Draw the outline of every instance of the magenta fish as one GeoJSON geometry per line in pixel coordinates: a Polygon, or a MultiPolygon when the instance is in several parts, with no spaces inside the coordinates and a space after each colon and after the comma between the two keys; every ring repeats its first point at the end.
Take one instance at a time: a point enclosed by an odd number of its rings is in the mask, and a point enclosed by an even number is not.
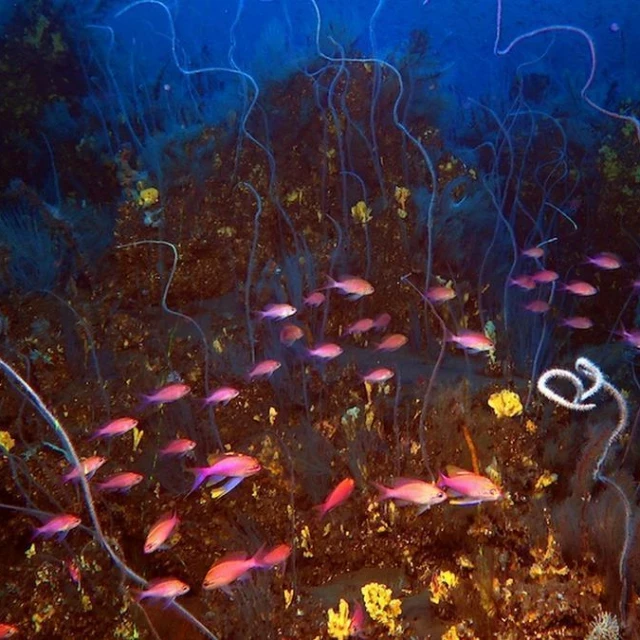
{"type": "Polygon", "coordinates": [[[145,554],[151,553],[160,548],[173,533],[180,521],[175,511],[163,514],[151,527],[145,541],[143,549],[145,554]]]}
{"type": "Polygon", "coordinates": [[[397,478],[392,481],[391,487],[387,487],[381,484],[373,483],[379,492],[378,500],[382,501],[390,499],[395,500],[399,506],[414,505],[419,506],[418,515],[421,514],[433,505],[441,503],[447,500],[447,496],[443,489],[433,483],[411,478],[397,478]]]}
{"type": "Polygon", "coordinates": [[[495,348],[493,341],[483,333],[475,331],[465,330],[461,330],[458,335],[452,335],[447,338],[448,341],[454,342],[460,347],[473,353],[477,353],[490,351],[495,348]]]}
{"type": "Polygon", "coordinates": [[[281,303],[275,303],[273,304],[268,304],[263,311],[256,312],[261,319],[282,320],[295,314],[297,310],[295,307],[289,304],[281,303]]]}
{"type": "Polygon", "coordinates": [[[574,316],[572,317],[565,318],[560,321],[560,326],[565,326],[570,328],[584,330],[593,327],[593,322],[590,318],[583,316],[574,316]]]}
{"type": "Polygon", "coordinates": [[[231,593],[229,587],[232,583],[245,577],[251,569],[263,567],[264,547],[262,547],[250,558],[245,552],[235,552],[226,555],[211,566],[203,581],[203,589],[207,590],[220,589],[229,595],[231,593]]]}
{"type": "Polygon", "coordinates": [[[236,388],[228,386],[223,386],[212,391],[208,397],[204,400],[204,404],[216,406],[220,404],[225,405],[230,401],[238,396],[239,392],[236,388]]]}
{"type": "Polygon", "coordinates": [[[524,309],[530,312],[537,314],[543,314],[549,311],[551,307],[547,301],[541,300],[534,300],[524,305],[524,309]]]}
{"type": "Polygon", "coordinates": [[[243,479],[259,472],[262,468],[260,462],[255,458],[243,454],[229,453],[213,459],[213,461],[208,467],[198,467],[187,469],[196,476],[190,492],[192,492],[200,486],[205,480],[209,479],[211,483],[216,483],[228,478],[238,479],[238,482],[229,489],[227,493],[239,483],[243,479]]]}
{"type": "Polygon", "coordinates": [[[314,308],[321,306],[325,302],[326,298],[325,294],[320,291],[315,291],[310,294],[306,297],[305,297],[303,301],[305,305],[314,308]]]}
{"type": "Polygon", "coordinates": [[[449,496],[449,503],[456,505],[473,505],[485,502],[497,501],[503,497],[501,490],[488,478],[460,468],[450,465],[446,467],[447,476],[440,473],[438,483],[439,487],[446,490],[449,496]]]}
{"type": "Polygon", "coordinates": [[[435,304],[440,303],[454,299],[456,297],[456,293],[454,289],[450,287],[444,286],[435,286],[428,289],[425,293],[424,297],[431,302],[435,304]]]}
{"type": "Polygon", "coordinates": [[[569,292],[575,295],[581,296],[585,297],[594,295],[598,292],[597,288],[590,284],[584,281],[574,280],[568,283],[561,285],[561,289],[569,292]]]}
{"type": "Polygon", "coordinates": [[[102,482],[96,484],[96,489],[101,491],[110,492],[115,492],[119,491],[124,492],[128,492],[133,487],[140,483],[144,479],[143,475],[133,472],[119,472],[108,477],[102,482]]]}
{"type": "Polygon", "coordinates": [[[524,290],[532,290],[536,288],[536,283],[531,276],[527,275],[522,275],[509,279],[509,286],[516,286],[524,290]]]}
{"type": "Polygon", "coordinates": [[[602,252],[592,257],[588,257],[587,262],[604,270],[614,270],[618,269],[622,266],[622,262],[619,256],[614,253],[608,252],[602,252]]]}
{"type": "Polygon", "coordinates": [[[271,549],[265,551],[261,559],[261,565],[266,568],[269,568],[284,564],[291,554],[292,548],[289,544],[283,543],[271,548],[271,549]]]}
{"type": "Polygon", "coordinates": [[[60,540],[64,539],[69,532],[81,524],[81,519],[73,514],[64,513],[52,517],[43,525],[35,529],[33,534],[32,539],[41,536],[47,539],[57,535],[60,540]]]}
{"type": "Polygon", "coordinates": [[[386,331],[387,328],[391,320],[390,314],[383,312],[376,317],[373,322],[372,329],[381,332],[386,331]]]}
{"type": "Polygon", "coordinates": [[[70,471],[63,475],[63,482],[74,481],[79,479],[82,474],[89,480],[95,473],[106,461],[105,457],[96,455],[80,460],[80,467],[75,467],[70,471]]]}
{"type": "Polygon", "coordinates": [[[127,417],[123,417],[114,420],[101,427],[90,436],[89,441],[99,438],[109,438],[127,433],[138,425],[138,419],[127,417]]]}
{"type": "Polygon", "coordinates": [[[324,289],[336,289],[351,300],[357,300],[364,296],[371,295],[374,291],[374,287],[367,281],[358,277],[344,276],[338,280],[328,277],[328,282],[324,289]]]}
{"type": "Polygon", "coordinates": [[[391,334],[384,337],[382,341],[376,346],[376,351],[393,352],[400,349],[402,347],[408,342],[408,338],[401,334],[391,334]]]}
{"type": "Polygon", "coordinates": [[[550,283],[555,281],[559,278],[559,274],[555,271],[543,269],[531,275],[532,280],[537,283],[542,284],[550,283]]]}
{"type": "Polygon", "coordinates": [[[172,383],[158,390],[152,394],[142,396],[145,404],[165,404],[177,401],[190,393],[191,389],[189,385],[178,383],[172,383]]]}
{"type": "Polygon", "coordinates": [[[158,451],[161,456],[183,456],[191,452],[196,446],[196,442],[185,438],[178,438],[171,441],[163,448],[158,451]]]}
{"type": "Polygon", "coordinates": [[[371,384],[380,384],[386,382],[394,377],[394,372],[389,369],[384,367],[380,367],[373,370],[366,374],[361,376],[362,380],[371,384]]]}
{"type": "Polygon", "coordinates": [[[147,598],[163,600],[170,602],[176,598],[189,592],[191,587],[178,579],[169,577],[170,578],[159,578],[149,581],[148,585],[146,589],[137,593],[137,600],[140,601],[147,598]]]}
{"type": "Polygon", "coordinates": [[[343,349],[339,345],[332,343],[324,343],[312,349],[307,349],[307,354],[312,357],[322,360],[332,360],[339,356],[343,353],[343,349]]]}
{"type": "Polygon", "coordinates": [[[373,319],[369,318],[363,318],[348,326],[344,331],[344,335],[352,335],[365,333],[372,329],[374,324],[373,319]]]}
{"type": "Polygon", "coordinates": [[[256,378],[270,378],[276,370],[278,370],[282,365],[282,363],[273,359],[268,359],[257,363],[247,374],[248,379],[252,380],[256,378]]]}
{"type": "Polygon", "coordinates": [[[279,335],[279,339],[282,344],[286,346],[291,346],[297,341],[301,339],[304,335],[303,330],[299,327],[293,324],[285,324],[282,328],[279,335]]]}
{"type": "Polygon", "coordinates": [[[544,249],[539,246],[535,246],[522,250],[522,255],[534,259],[541,259],[544,255],[544,249]]]}

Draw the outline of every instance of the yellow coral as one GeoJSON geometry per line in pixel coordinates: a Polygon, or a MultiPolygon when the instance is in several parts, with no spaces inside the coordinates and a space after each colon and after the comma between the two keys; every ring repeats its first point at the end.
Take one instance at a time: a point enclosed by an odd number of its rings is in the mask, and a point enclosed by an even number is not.
{"type": "Polygon", "coordinates": [[[368,223],[372,218],[371,214],[371,210],[364,201],[358,201],[351,209],[352,216],[356,222],[363,224],[368,223]]]}
{"type": "Polygon", "coordinates": [[[349,607],[347,602],[342,598],[339,603],[338,610],[337,612],[330,608],[327,613],[328,614],[327,631],[330,638],[334,638],[336,640],[345,640],[350,637],[351,619],[349,613],[349,607]]]}
{"type": "Polygon", "coordinates": [[[392,593],[391,589],[382,584],[376,583],[368,583],[361,588],[361,592],[363,597],[366,610],[372,620],[382,625],[386,628],[390,635],[398,635],[402,633],[402,626],[398,619],[402,612],[400,599],[392,599],[392,593]]]}
{"type": "Polygon", "coordinates": [[[0,448],[4,448],[7,452],[11,450],[15,445],[15,440],[11,436],[9,432],[5,431],[0,431],[0,448]]]}
{"type": "Polygon", "coordinates": [[[153,187],[142,189],[139,194],[138,205],[143,208],[149,207],[157,203],[159,199],[159,193],[157,189],[153,187]]]}
{"type": "Polygon", "coordinates": [[[406,200],[410,197],[411,193],[409,189],[405,187],[396,186],[394,194],[395,199],[400,206],[401,210],[406,210],[406,200]]]}
{"type": "Polygon", "coordinates": [[[441,571],[433,576],[429,588],[432,594],[430,598],[431,602],[437,604],[444,600],[448,599],[452,590],[458,585],[459,581],[458,577],[452,571],[441,571]]]}
{"type": "Polygon", "coordinates": [[[494,411],[498,418],[518,416],[522,414],[523,406],[517,393],[506,389],[492,394],[488,400],[488,404],[494,411]]]}

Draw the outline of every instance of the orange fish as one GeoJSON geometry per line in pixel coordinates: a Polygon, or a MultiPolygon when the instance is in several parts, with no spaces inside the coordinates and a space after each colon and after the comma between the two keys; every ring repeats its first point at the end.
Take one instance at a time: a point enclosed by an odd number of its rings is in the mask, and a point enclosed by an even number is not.
{"type": "Polygon", "coordinates": [[[246,553],[242,552],[236,552],[228,554],[216,562],[211,566],[204,579],[203,586],[204,590],[220,589],[230,594],[229,585],[237,580],[245,578],[250,570],[265,566],[263,562],[264,554],[264,548],[260,548],[253,557],[248,557],[246,553]]]}
{"type": "Polygon", "coordinates": [[[340,482],[329,494],[323,503],[313,508],[318,512],[318,518],[321,520],[327,513],[343,503],[350,497],[355,487],[355,481],[349,477],[340,482]]]}
{"type": "Polygon", "coordinates": [[[147,554],[154,552],[163,545],[166,540],[171,536],[179,523],[179,519],[175,511],[165,513],[154,523],[150,529],[144,544],[144,553],[147,554]]]}

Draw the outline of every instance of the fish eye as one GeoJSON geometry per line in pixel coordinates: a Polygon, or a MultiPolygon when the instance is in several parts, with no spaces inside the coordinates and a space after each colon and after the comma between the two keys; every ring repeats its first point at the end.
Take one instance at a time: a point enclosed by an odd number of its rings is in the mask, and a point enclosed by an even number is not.
{"type": "Polygon", "coordinates": [[[437,495],[437,498],[441,498],[445,497],[445,494],[443,492],[439,492],[437,495]]]}
{"type": "Polygon", "coordinates": [[[491,489],[490,491],[490,495],[496,495],[498,493],[496,489],[491,489]]]}

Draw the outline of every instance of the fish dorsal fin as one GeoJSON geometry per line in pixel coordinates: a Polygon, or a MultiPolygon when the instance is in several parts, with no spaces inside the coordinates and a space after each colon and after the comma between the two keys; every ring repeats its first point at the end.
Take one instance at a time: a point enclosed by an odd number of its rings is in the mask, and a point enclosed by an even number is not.
{"type": "Polygon", "coordinates": [[[242,561],[248,559],[248,554],[243,551],[233,551],[235,552],[230,552],[225,555],[218,560],[215,564],[220,564],[224,562],[237,561],[242,561]]]}
{"type": "Polygon", "coordinates": [[[422,482],[421,480],[413,478],[399,477],[394,479],[391,486],[395,489],[403,487],[407,485],[422,482]]]}
{"type": "Polygon", "coordinates": [[[447,474],[450,478],[462,476],[467,475],[473,475],[473,473],[467,470],[461,468],[454,465],[447,465],[445,469],[447,474]]]}

